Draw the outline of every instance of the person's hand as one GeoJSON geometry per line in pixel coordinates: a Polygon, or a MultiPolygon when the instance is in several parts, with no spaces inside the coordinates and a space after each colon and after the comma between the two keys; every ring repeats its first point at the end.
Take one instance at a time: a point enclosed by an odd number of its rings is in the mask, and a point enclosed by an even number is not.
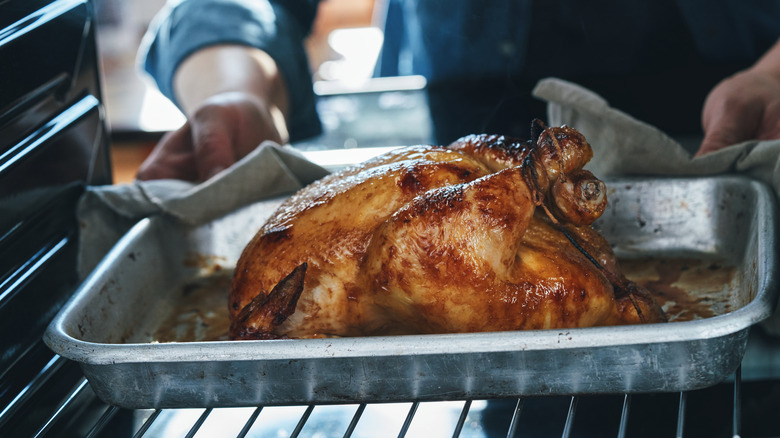
{"type": "Polygon", "coordinates": [[[244,157],[265,140],[271,140],[281,144],[285,140],[276,127],[273,114],[263,101],[247,93],[235,92],[227,92],[213,96],[202,103],[182,127],[165,135],[139,169],[137,176],[138,180],[165,179],[178,179],[196,182],[204,181],[244,157]]]}
{"type": "Polygon", "coordinates": [[[705,102],[702,115],[702,124],[704,131],[704,138],[696,156],[700,156],[740,142],[753,139],[764,140],[780,138],[780,79],[769,72],[753,68],[741,72],[722,81],[710,93],[705,102]]]}

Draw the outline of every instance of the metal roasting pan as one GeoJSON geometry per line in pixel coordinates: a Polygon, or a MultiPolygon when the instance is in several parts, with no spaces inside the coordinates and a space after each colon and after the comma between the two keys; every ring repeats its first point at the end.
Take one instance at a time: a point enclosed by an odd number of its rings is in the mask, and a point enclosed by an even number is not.
{"type": "MultiPolygon", "coordinates": [[[[689,179],[608,179],[610,207],[595,225],[613,246],[622,264],[637,260],[698,260],[710,268],[729,267],[730,275],[712,274],[723,281],[703,292],[688,286],[697,306],[708,304],[713,314],[687,321],[632,326],[488,333],[296,340],[155,342],[154,334],[166,316],[176,312],[183,283],[230,269],[251,237],[282,200],[278,198],[248,206],[204,226],[192,228],[162,217],[146,218],[133,227],[109,253],[49,326],[43,339],[58,354],[79,363],[96,394],[107,403],[128,408],[212,407],[418,400],[478,399],[553,394],[664,392],[698,389],[724,381],[739,365],[746,348],[748,328],[771,315],[776,305],[776,208],[773,195],[764,185],[745,178],[733,176],[689,179]]],[[[227,306],[226,290],[216,300],[227,306]]]]}

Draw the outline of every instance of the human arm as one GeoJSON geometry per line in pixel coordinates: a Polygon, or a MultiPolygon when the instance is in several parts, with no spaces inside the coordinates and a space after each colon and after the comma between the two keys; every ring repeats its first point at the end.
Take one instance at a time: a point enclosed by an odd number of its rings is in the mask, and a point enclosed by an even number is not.
{"type": "Polygon", "coordinates": [[[751,67],[721,81],[710,93],[705,101],[702,113],[702,125],[705,136],[696,155],[700,156],[740,142],[753,139],[764,140],[780,138],[780,40],[751,67]]]}
{"type": "Polygon", "coordinates": [[[217,45],[202,49],[189,56],[178,68],[174,78],[174,89],[179,105],[188,119],[182,127],[164,136],[139,170],[138,178],[143,180],[171,178],[194,181],[204,181],[249,153],[265,139],[282,144],[288,141],[286,117],[288,106],[287,91],[276,64],[268,54],[258,49],[240,45],[217,45]]]}
{"type": "Polygon", "coordinates": [[[138,179],[175,178],[201,182],[246,155],[264,140],[271,140],[281,143],[317,134],[321,128],[314,107],[314,99],[303,41],[311,26],[318,2],[305,0],[280,2],[232,0],[187,0],[164,13],[150,31],[146,48],[142,52],[144,67],[156,81],[161,91],[178,105],[187,117],[185,125],[163,138],[139,171],[138,179]]]}

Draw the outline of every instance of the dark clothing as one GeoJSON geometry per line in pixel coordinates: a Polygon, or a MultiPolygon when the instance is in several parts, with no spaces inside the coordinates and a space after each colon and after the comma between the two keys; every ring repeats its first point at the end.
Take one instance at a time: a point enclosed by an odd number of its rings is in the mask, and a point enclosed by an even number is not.
{"type": "MultiPolygon", "coordinates": [[[[481,0],[388,0],[384,47],[376,70],[379,76],[419,74],[427,79],[430,105],[439,144],[469,133],[490,132],[526,137],[532,117],[544,118],[544,105],[529,95],[537,80],[553,76],[576,82],[602,95],[614,106],[673,135],[697,134],[700,129],[700,112],[706,94],[721,79],[754,63],[780,36],[780,2],[757,0],[672,0],[622,1],[525,0],[485,2],[481,0]]],[[[318,1],[218,0],[184,0],[159,19],[152,31],[145,64],[165,94],[172,98],[171,81],[176,67],[186,56],[201,47],[222,42],[234,42],[262,48],[276,60],[288,86],[292,105],[289,126],[293,141],[319,132],[308,66],[302,44],[316,12],[318,1]]]]}

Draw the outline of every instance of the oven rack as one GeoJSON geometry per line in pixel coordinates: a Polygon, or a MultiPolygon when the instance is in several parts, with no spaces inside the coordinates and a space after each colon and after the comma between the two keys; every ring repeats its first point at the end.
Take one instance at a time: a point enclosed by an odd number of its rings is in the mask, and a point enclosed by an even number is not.
{"type": "Polygon", "coordinates": [[[81,377],[52,414],[32,436],[142,437],[177,436],[189,437],[258,436],[322,437],[441,436],[464,437],[619,437],[719,437],[742,437],[742,377],[738,368],[731,381],[708,389],[670,394],[585,395],[523,398],[514,400],[465,400],[450,402],[422,402],[339,405],[317,405],[280,407],[132,410],[106,405],[97,399],[85,378],[81,377]]]}

